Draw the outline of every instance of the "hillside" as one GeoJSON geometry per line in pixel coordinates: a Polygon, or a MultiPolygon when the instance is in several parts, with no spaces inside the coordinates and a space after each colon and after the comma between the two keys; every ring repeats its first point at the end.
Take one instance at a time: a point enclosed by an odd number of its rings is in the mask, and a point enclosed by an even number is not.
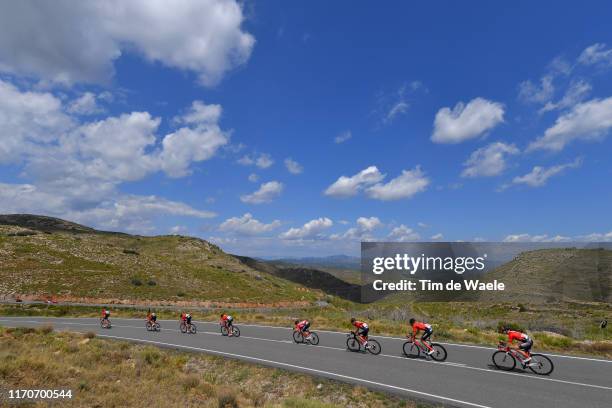
{"type": "Polygon", "coordinates": [[[543,303],[560,300],[567,301],[597,302],[612,303],[612,250],[606,249],[586,249],[568,248],[566,249],[546,249],[524,252],[519,255],[513,260],[495,269],[486,276],[486,280],[491,281],[495,279],[505,283],[507,287],[506,291],[497,293],[483,292],[480,297],[481,300],[504,301],[531,303],[543,303]]]}
{"type": "Polygon", "coordinates": [[[74,301],[83,298],[121,301],[126,300],[149,300],[173,302],[189,301],[224,302],[235,304],[307,304],[318,299],[322,294],[270,274],[253,269],[209,242],[195,238],[179,236],[164,236],[146,237],[100,231],[59,219],[29,215],[0,216],[0,298],[18,295],[34,298],[54,297],[74,301]]]}

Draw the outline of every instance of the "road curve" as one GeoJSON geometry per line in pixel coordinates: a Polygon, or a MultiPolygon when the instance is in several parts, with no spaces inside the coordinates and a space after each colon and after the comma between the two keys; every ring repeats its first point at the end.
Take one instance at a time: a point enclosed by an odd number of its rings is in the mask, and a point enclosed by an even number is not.
{"type": "Polygon", "coordinates": [[[403,339],[371,335],[380,341],[383,350],[379,356],[347,352],[345,333],[318,331],[321,343],[317,346],[297,345],[291,341],[291,329],[274,327],[236,324],[241,330],[241,338],[220,337],[218,323],[196,322],[199,332],[195,335],[180,334],[177,321],[160,320],[162,332],[146,332],[143,319],[112,319],[113,327],[108,330],[100,328],[98,318],[0,317],[0,326],[37,326],[51,324],[58,330],[68,330],[80,332],[94,331],[99,337],[139,342],[165,347],[224,356],[352,383],[387,392],[449,406],[466,407],[507,407],[526,406],[535,408],[594,407],[609,407],[612,400],[612,360],[556,355],[550,355],[556,370],[549,376],[538,376],[525,371],[504,372],[495,369],[491,363],[492,348],[465,345],[445,344],[448,354],[447,362],[440,363],[422,359],[409,359],[402,356],[403,339]]]}

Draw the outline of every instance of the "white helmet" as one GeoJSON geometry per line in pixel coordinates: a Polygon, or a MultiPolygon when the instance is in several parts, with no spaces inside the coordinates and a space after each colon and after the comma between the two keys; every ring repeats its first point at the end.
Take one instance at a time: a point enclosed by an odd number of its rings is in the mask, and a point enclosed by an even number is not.
{"type": "Polygon", "coordinates": [[[190,318],[188,317],[190,317],[192,316],[188,313],[187,312],[186,317],[190,318]]]}
{"type": "Polygon", "coordinates": [[[155,316],[156,316],[156,313],[154,312],[150,315],[155,316]]]}

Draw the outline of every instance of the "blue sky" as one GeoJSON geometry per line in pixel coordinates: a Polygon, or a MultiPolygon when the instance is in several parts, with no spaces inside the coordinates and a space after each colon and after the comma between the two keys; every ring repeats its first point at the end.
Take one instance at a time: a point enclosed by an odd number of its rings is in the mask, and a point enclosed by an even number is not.
{"type": "Polygon", "coordinates": [[[70,2],[3,4],[0,20],[0,213],[28,212],[62,217],[101,228],[145,234],[177,233],[205,237],[231,252],[260,256],[357,254],[360,240],[612,240],[612,160],[612,28],[612,6],[605,2],[585,6],[560,2],[514,2],[511,6],[482,2],[470,6],[451,1],[422,4],[395,1],[374,9],[352,2],[246,2],[206,0],[180,3],[172,8],[150,1],[99,4],[84,2],[75,8],[70,2]]]}

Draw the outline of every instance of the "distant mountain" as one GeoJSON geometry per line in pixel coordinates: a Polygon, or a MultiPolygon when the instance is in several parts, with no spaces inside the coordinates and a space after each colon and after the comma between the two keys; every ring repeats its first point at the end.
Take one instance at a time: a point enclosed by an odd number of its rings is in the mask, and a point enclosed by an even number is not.
{"type": "Polygon", "coordinates": [[[333,256],[319,257],[295,257],[272,259],[267,260],[270,262],[316,267],[342,269],[349,269],[359,271],[361,267],[361,261],[360,257],[344,255],[331,255],[333,256]]]}

